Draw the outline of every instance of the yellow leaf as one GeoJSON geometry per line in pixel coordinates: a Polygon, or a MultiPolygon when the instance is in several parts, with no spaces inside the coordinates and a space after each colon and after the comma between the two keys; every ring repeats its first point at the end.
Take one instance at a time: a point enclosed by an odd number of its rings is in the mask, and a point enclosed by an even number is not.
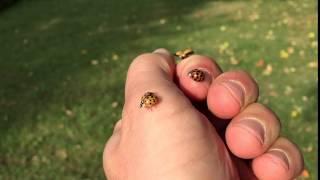
{"type": "Polygon", "coordinates": [[[298,112],[296,110],[292,110],[294,111],[291,111],[291,117],[293,118],[298,116],[298,112]]]}
{"type": "Polygon", "coordinates": [[[91,64],[94,65],[98,65],[99,63],[99,61],[97,60],[91,60],[91,64]]]}
{"type": "Polygon", "coordinates": [[[239,64],[239,60],[235,59],[237,58],[231,57],[230,60],[230,64],[235,65],[239,64]]]}
{"type": "Polygon", "coordinates": [[[221,55],[229,46],[229,43],[227,42],[225,42],[219,46],[219,51],[221,55]]]}
{"type": "Polygon", "coordinates": [[[308,102],[308,97],[306,96],[302,96],[302,100],[306,102],[307,100],[308,102]]]}
{"type": "Polygon", "coordinates": [[[315,38],[315,33],[313,32],[309,32],[308,34],[308,38],[312,39],[315,38]]]}
{"type": "Polygon", "coordinates": [[[314,62],[309,62],[308,65],[309,68],[318,68],[318,62],[316,61],[312,61],[314,62]]]}
{"type": "Polygon", "coordinates": [[[300,50],[299,53],[300,56],[304,56],[305,54],[306,53],[302,50],[300,50]]]}
{"type": "Polygon", "coordinates": [[[263,75],[267,76],[271,75],[273,69],[271,65],[269,64],[268,64],[262,73],[263,75]]]}
{"type": "Polygon", "coordinates": [[[318,42],[317,41],[313,41],[312,43],[311,41],[311,47],[313,48],[317,48],[318,44],[318,42]]]}
{"type": "Polygon", "coordinates": [[[225,30],[226,32],[226,26],[220,26],[220,31],[224,32],[225,30]]]}
{"type": "Polygon", "coordinates": [[[166,24],[167,20],[164,18],[163,18],[159,20],[159,22],[161,25],[166,24]]]}
{"type": "Polygon", "coordinates": [[[280,58],[284,59],[288,59],[289,55],[289,53],[284,50],[281,50],[280,53],[280,58]]]}
{"type": "Polygon", "coordinates": [[[116,60],[115,61],[119,59],[119,56],[117,54],[113,54],[112,56],[112,60],[116,60]]]}

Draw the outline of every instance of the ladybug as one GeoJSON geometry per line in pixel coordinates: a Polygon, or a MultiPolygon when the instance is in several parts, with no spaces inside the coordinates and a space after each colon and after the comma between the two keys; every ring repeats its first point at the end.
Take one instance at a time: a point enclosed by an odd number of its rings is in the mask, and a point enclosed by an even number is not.
{"type": "Polygon", "coordinates": [[[205,73],[202,71],[198,69],[194,69],[188,73],[188,76],[195,81],[199,82],[204,81],[205,77],[205,73]]]}
{"type": "Polygon", "coordinates": [[[146,108],[150,108],[157,104],[159,102],[159,98],[154,94],[156,93],[151,92],[147,92],[142,96],[140,104],[140,108],[144,107],[146,108]]]}
{"type": "Polygon", "coordinates": [[[188,48],[184,50],[177,51],[174,55],[182,59],[184,59],[191,55],[192,54],[194,54],[194,51],[190,48],[188,48]]]}

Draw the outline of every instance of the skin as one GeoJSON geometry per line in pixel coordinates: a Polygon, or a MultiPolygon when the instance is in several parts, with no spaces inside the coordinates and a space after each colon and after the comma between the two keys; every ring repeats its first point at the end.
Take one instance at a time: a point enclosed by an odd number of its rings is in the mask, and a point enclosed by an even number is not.
{"type": "Polygon", "coordinates": [[[280,136],[280,125],[278,117],[268,107],[256,102],[258,95],[258,85],[248,73],[241,71],[222,72],[214,60],[208,57],[199,55],[191,55],[176,65],[173,58],[167,50],[159,49],[152,53],[145,53],[134,59],[128,70],[125,91],[125,103],[123,109],[122,118],[115,126],[113,135],[108,139],[103,156],[103,164],[106,176],[110,180],[146,180],[151,179],[156,180],[160,179],[171,180],[210,180],[261,179],[266,180],[277,179],[281,180],[292,179],[298,176],[303,169],[303,158],[299,149],[292,141],[280,136]],[[159,94],[160,102],[150,109],[139,107],[141,97],[147,90],[159,94]],[[199,69],[206,73],[205,81],[200,82],[193,81],[187,74],[194,69],[199,69]]]}

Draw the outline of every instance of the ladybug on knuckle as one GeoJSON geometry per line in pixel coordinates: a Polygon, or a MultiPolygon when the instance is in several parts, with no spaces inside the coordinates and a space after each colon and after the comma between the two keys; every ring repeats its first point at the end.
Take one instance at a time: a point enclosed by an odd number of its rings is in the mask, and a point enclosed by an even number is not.
{"type": "Polygon", "coordinates": [[[140,108],[144,107],[147,108],[151,108],[157,104],[159,103],[159,99],[156,95],[155,93],[151,92],[147,92],[142,96],[140,104],[140,108]]]}

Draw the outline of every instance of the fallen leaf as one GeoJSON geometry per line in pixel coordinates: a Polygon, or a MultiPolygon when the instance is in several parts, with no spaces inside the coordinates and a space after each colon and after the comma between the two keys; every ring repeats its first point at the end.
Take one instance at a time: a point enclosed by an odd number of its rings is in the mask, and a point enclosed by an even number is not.
{"type": "Polygon", "coordinates": [[[40,160],[39,156],[35,155],[31,158],[31,163],[34,165],[38,166],[40,164],[40,160]]]}
{"type": "Polygon", "coordinates": [[[68,109],[67,110],[66,108],[65,113],[68,117],[70,117],[74,116],[74,114],[72,110],[68,109]]]}
{"type": "Polygon", "coordinates": [[[295,71],[296,73],[296,68],[292,67],[290,68],[290,72],[294,73],[295,71]]]}
{"type": "Polygon", "coordinates": [[[304,169],[301,174],[301,176],[305,178],[309,178],[310,176],[309,172],[307,171],[309,170],[304,169]]]}
{"type": "Polygon", "coordinates": [[[230,60],[230,64],[235,65],[239,64],[239,59],[238,61],[235,57],[231,57],[230,60]]]}
{"type": "Polygon", "coordinates": [[[309,32],[308,34],[308,38],[312,39],[315,38],[315,33],[313,32],[309,32]]]}
{"type": "Polygon", "coordinates": [[[258,67],[263,67],[265,65],[265,61],[262,59],[261,59],[255,64],[257,68],[258,67]]]}
{"type": "Polygon", "coordinates": [[[288,24],[289,20],[286,18],[282,20],[283,24],[288,24]]]}
{"type": "Polygon", "coordinates": [[[269,64],[268,64],[262,73],[262,75],[268,76],[271,75],[271,74],[273,70],[272,66],[269,64]]]}
{"type": "Polygon", "coordinates": [[[226,32],[226,26],[220,26],[220,31],[224,32],[225,30],[226,32]]]}
{"type": "Polygon", "coordinates": [[[292,47],[288,47],[288,49],[287,50],[289,54],[295,53],[294,52],[294,48],[292,47]]]}
{"type": "Polygon", "coordinates": [[[67,159],[68,155],[66,149],[60,149],[56,150],[55,154],[57,158],[62,159],[60,160],[64,160],[67,159]]]}
{"type": "Polygon", "coordinates": [[[292,87],[291,86],[287,86],[286,85],[284,94],[286,95],[290,95],[293,91],[292,87]]]}
{"type": "Polygon", "coordinates": [[[285,74],[289,74],[290,72],[289,68],[288,67],[284,67],[283,71],[285,74]]]}
{"type": "Polygon", "coordinates": [[[118,61],[119,57],[117,54],[113,54],[112,56],[112,60],[116,61],[117,59],[118,61]]]}
{"type": "Polygon", "coordinates": [[[270,90],[269,95],[273,97],[278,97],[278,93],[275,91],[271,91],[270,90]]]}
{"type": "Polygon", "coordinates": [[[312,145],[310,145],[306,148],[306,152],[312,152],[313,148],[312,145]]]}
{"type": "Polygon", "coordinates": [[[280,53],[280,58],[284,59],[288,59],[289,55],[289,53],[284,50],[281,50],[280,53]]]}
{"type": "Polygon", "coordinates": [[[255,21],[259,19],[260,17],[258,13],[257,12],[253,12],[253,13],[249,15],[249,20],[251,21],[255,21]]]}
{"type": "Polygon", "coordinates": [[[292,110],[291,113],[291,117],[294,118],[298,116],[298,112],[296,110],[292,110]]]}
{"type": "Polygon", "coordinates": [[[312,127],[306,127],[305,130],[305,132],[311,132],[312,131],[312,127]]]}
{"type": "Polygon", "coordinates": [[[308,97],[306,96],[302,96],[302,100],[305,102],[308,101],[308,97]]]}
{"type": "Polygon", "coordinates": [[[266,35],[266,37],[265,35],[266,40],[275,40],[275,38],[274,34],[272,30],[269,30],[266,35]]]}
{"type": "Polygon", "coordinates": [[[271,83],[270,83],[266,86],[270,89],[274,89],[275,85],[271,83]]]}
{"type": "Polygon", "coordinates": [[[312,49],[313,48],[317,48],[318,46],[318,42],[316,41],[312,41],[311,44],[312,49]]]}
{"type": "Polygon", "coordinates": [[[307,66],[310,68],[318,68],[318,62],[316,61],[312,61],[314,62],[309,62],[307,66]]]}
{"type": "Polygon", "coordinates": [[[219,53],[221,54],[229,47],[229,43],[227,42],[225,42],[219,46],[219,53]]]}
{"type": "Polygon", "coordinates": [[[297,112],[301,114],[302,112],[302,107],[300,106],[294,106],[294,108],[297,112]]]}
{"type": "Polygon", "coordinates": [[[99,61],[97,60],[91,60],[91,65],[98,65],[99,63],[99,61]]]}
{"type": "Polygon", "coordinates": [[[164,18],[163,18],[159,20],[159,23],[162,25],[167,23],[167,20],[164,18]]]}
{"type": "Polygon", "coordinates": [[[304,50],[300,50],[299,53],[300,56],[304,56],[305,54],[304,50]]]}
{"type": "Polygon", "coordinates": [[[296,41],[292,41],[289,43],[293,46],[296,46],[297,44],[297,42],[296,41]]]}
{"type": "Polygon", "coordinates": [[[118,102],[114,101],[116,102],[114,102],[111,104],[112,108],[116,108],[118,106],[118,102]]]}

